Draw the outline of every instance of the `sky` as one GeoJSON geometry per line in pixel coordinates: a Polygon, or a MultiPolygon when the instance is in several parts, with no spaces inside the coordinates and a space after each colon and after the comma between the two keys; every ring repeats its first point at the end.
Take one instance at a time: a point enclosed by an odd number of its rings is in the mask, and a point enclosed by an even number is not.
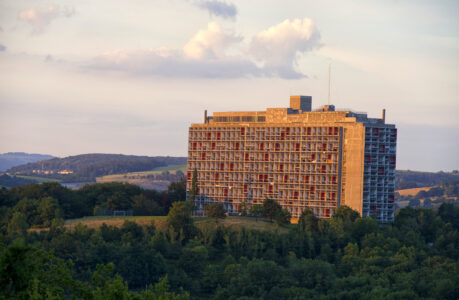
{"type": "Polygon", "coordinates": [[[459,1],[393,0],[262,0],[239,1],[233,0],[50,0],[0,0],[0,152],[23,152],[49,154],[61,157],[86,153],[116,153],[153,156],[158,155],[186,156],[188,128],[191,123],[202,122],[203,111],[263,110],[268,107],[288,107],[290,95],[311,95],[314,109],[328,103],[328,66],[331,61],[331,103],[337,107],[368,113],[369,117],[380,117],[382,108],[386,109],[386,121],[398,127],[397,168],[424,171],[447,171],[459,169],[459,1]]]}

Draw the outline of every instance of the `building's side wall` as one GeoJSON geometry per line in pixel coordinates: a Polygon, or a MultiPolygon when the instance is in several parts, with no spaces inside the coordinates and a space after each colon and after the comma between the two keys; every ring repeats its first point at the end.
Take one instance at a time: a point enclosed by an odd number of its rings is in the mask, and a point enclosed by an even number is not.
{"type": "Polygon", "coordinates": [[[397,131],[393,125],[381,126],[374,125],[366,127],[365,142],[365,164],[364,171],[363,202],[363,216],[371,216],[375,218],[380,222],[384,223],[393,221],[394,215],[395,181],[396,151],[396,141],[397,131]]]}

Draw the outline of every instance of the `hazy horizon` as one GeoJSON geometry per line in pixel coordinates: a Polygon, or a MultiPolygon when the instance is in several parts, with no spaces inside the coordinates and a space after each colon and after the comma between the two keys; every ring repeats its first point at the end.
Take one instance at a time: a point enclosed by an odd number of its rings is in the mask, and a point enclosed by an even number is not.
{"type": "Polygon", "coordinates": [[[387,112],[386,122],[398,127],[397,168],[424,171],[450,171],[459,169],[459,90],[458,81],[459,59],[459,3],[455,1],[372,1],[356,0],[343,2],[335,0],[314,1],[159,0],[155,1],[137,0],[133,1],[7,0],[0,3],[0,105],[0,152],[20,152],[48,154],[60,157],[89,153],[116,153],[153,156],[187,156],[188,125],[202,121],[203,112],[206,108],[211,116],[214,111],[262,110],[268,107],[288,107],[290,94],[312,95],[313,109],[328,103],[328,62],[332,61],[331,103],[337,107],[367,112],[369,117],[380,117],[383,107],[387,112]]]}

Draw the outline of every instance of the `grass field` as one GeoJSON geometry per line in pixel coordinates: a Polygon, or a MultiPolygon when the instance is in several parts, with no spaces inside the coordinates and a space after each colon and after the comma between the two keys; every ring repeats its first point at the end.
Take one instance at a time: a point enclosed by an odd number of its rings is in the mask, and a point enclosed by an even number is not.
{"type": "Polygon", "coordinates": [[[153,171],[175,171],[179,170],[183,172],[187,171],[187,164],[183,164],[179,165],[170,165],[162,167],[155,168],[153,171]]]}
{"type": "Polygon", "coordinates": [[[36,176],[32,176],[16,175],[16,177],[21,178],[33,180],[35,180],[41,183],[46,182],[60,182],[61,180],[49,178],[40,177],[36,176]]]}
{"type": "Polygon", "coordinates": [[[421,187],[419,188],[414,188],[398,190],[395,192],[397,192],[402,196],[409,196],[409,195],[413,196],[420,192],[421,191],[427,191],[434,187],[421,187]]]}
{"type": "MultiPolygon", "coordinates": [[[[114,217],[108,216],[93,216],[76,219],[70,219],[65,221],[65,227],[72,230],[76,225],[81,224],[88,226],[90,228],[98,228],[104,224],[111,226],[121,227],[123,223],[127,220],[134,222],[140,225],[149,225],[153,222],[155,226],[158,230],[166,231],[167,229],[166,216],[130,216],[122,217],[118,216],[114,217]]],[[[217,225],[219,224],[225,226],[235,228],[245,227],[256,230],[264,230],[273,231],[277,230],[282,233],[287,231],[288,227],[280,226],[266,220],[259,219],[257,220],[252,217],[247,217],[231,216],[224,219],[220,219],[217,224],[214,219],[203,217],[193,217],[195,225],[201,228],[206,224],[217,225]]],[[[48,230],[47,228],[31,228],[30,231],[37,231],[48,230]]],[[[291,227],[296,225],[287,225],[291,227]]]]}

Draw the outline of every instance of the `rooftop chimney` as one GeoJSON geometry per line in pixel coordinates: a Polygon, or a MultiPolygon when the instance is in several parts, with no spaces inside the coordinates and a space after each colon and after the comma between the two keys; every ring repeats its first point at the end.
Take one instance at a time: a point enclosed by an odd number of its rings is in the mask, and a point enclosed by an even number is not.
{"type": "Polygon", "coordinates": [[[290,108],[294,110],[309,111],[311,111],[312,102],[312,98],[311,96],[307,96],[293,95],[295,96],[290,96],[290,108]]]}
{"type": "Polygon", "coordinates": [[[386,111],[384,108],[382,111],[382,117],[383,123],[385,123],[385,119],[386,111]]]}

